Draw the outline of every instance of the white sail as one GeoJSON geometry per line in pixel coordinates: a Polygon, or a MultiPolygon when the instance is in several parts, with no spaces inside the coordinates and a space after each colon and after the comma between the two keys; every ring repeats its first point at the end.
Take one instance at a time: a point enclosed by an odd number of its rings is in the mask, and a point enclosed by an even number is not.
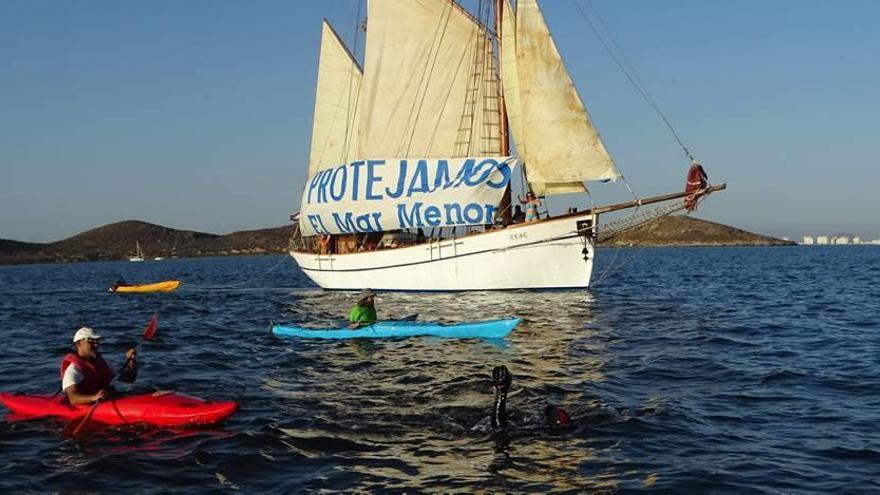
{"type": "Polygon", "coordinates": [[[503,27],[502,72],[505,85],[505,99],[518,153],[523,157],[527,178],[533,190],[539,194],[557,194],[584,191],[583,181],[615,179],[620,176],[594,127],[566,69],[535,0],[520,0],[517,4],[516,20],[514,25],[516,58],[512,60],[505,44],[509,42],[508,30],[503,27]]]}
{"type": "Polygon", "coordinates": [[[315,101],[309,168],[309,176],[318,171],[345,163],[352,158],[357,142],[357,112],[362,73],[355,60],[327,21],[325,19],[323,27],[317,87],[315,101]]]}
{"type": "Polygon", "coordinates": [[[507,115],[509,128],[516,148],[516,153],[524,163],[528,163],[528,152],[522,127],[522,113],[519,90],[519,82],[516,64],[516,22],[515,15],[509,0],[504,0],[501,14],[501,74],[505,106],[507,115]]]}
{"type": "Polygon", "coordinates": [[[145,260],[143,252],[139,244],[139,241],[136,241],[136,254],[134,257],[130,257],[128,261],[136,262],[145,260]]]}
{"type": "Polygon", "coordinates": [[[584,181],[612,179],[620,176],[592,124],[551,36],[535,0],[519,0],[516,14],[509,0],[503,0],[498,59],[510,126],[518,157],[502,155],[498,74],[490,34],[454,0],[368,0],[369,21],[363,76],[339,39],[325,24],[310,172],[301,203],[298,226],[302,239],[293,238],[290,253],[304,273],[319,286],[330,289],[358,289],[366,286],[388,290],[473,290],[589,287],[596,251],[598,214],[684,197],[685,192],[584,211],[484,228],[495,221],[517,164],[523,164],[532,190],[542,195],[585,191],[584,181]],[[320,242],[303,238],[321,234],[320,242]]]}
{"type": "Polygon", "coordinates": [[[370,0],[368,7],[368,26],[361,103],[359,158],[395,157],[433,158],[455,156],[494,156],[500,154],[500,127],[498,123],[498,88],[491,61],[487,32],[450,0],[370,0]]]}

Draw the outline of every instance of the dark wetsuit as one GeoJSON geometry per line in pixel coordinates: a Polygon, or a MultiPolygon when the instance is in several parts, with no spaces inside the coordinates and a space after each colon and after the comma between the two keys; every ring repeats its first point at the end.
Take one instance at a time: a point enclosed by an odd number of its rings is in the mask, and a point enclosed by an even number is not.
{"type": "MultiPolygon", "coordinates": [[[[506,407],[507,401],[507,396],[512,380],[512,376],[509,371],[505,366],[498,366],[493,369],[493,384],[495,391],[491,420],[493,430],[500,430],[506,428],[508,424],[506,407]]],[[[570,417],[566,410],[561,407],[549,404],[544,408],[544,420],[547,427],[554,429],[565,429],[572,427],[572,422],[570,417]]]]}

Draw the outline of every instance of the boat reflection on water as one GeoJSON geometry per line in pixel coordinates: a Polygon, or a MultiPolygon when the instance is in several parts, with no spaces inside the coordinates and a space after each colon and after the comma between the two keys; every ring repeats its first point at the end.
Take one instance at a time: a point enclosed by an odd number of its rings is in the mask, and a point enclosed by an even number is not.
{"type": "MultiPolygon", "coordinates": [[[[534,482],[536,490],[584,488],[609,489],[616,487],[613,474],[584,477],[579,466],[608,461],[614,454],[612,446],[590,446],[586,427],[562,433],[549,431],[544,424],[543,408],[547,403],[564,404],[576,420],[584,418],[589,422],[622,420],[616,409],[592,392],[595,383],[604,381],[603,368],[606,362],[606,339],[597,338],[593,326],[592,297],[582,292],[540,292],[512,291],[452,293],[379,293],[376,304],[379,316],[419,313],[419,320],[449,322],[517,316],[524,320],[505,340],[417,338],[343,341],[276,341],[290,351],[263,380],[263,388],[282,401],[286,417],[279,422],[279,431],[296,452],[310,458],[349,458],[336,469],[356,474],[356,489],[391,489],[408,486],[464,488],[471,482],[502,474],[525,483],[534,482]],[[506,432],[492,432],[489,423],[493,400],[492,367],[504,363],[515,376],[508,406],[512,427],[506,432]]],[[[319,326],[338,324],[354,301],[354,293],[304,290],[293,292],[287,315],[293,323],[319,326]]]]}
{"type": "Polygon", "coordinates": [[[96,423],[89,425],[75,438],[68,439],[85,451],[100,454],[117,454],[138,453],[139,457],[170,459],[183,458],[199,450],[205,442],[230,438],[236,433],[214,426],[179,428],[159,428],[145,424],[132,424],[117,426],[109,426],[96,423]]]}

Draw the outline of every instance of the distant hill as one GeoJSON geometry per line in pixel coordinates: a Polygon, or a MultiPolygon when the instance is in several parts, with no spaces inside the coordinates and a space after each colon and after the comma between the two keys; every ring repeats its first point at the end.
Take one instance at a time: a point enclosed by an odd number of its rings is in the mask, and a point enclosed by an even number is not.
{"type": "MultiPolygon", "coordinates": [[[[238,232],[222,235],[186,230],[179,230],[139,221],[123,221],[99,227],[60,241],[49,243],[30,243],[0,239],[0,264],[90,261],[123,260],[135,255],[135,243],[139,242],[146,258],[163,257],[185,257],[280,253],[286,251],[292,229],[290,225],[273,228],[238,232]]],[[[716,223],[684,216],[670,216],[651,223],[640,229],[623,234],[603,243],[604,246],[767,246],[792,245],[796,243],[751,233],[716,223]]]]}
{"type": "Polygon", "coordinates": [[[768,246],[776,246],[797,245],[793,242],[752,233],[717,223],[682,215],[663,217],[636,230],[627,232],[602,243],[605,246],[768,246]]]}
{"type": "Polygon", "coordinates": [[[60,241],[49,243],[26,243],[9,240],[0,240],[0,264],[118,260],[127,259],[135,254],[135,246],[138,241],[146,258],[165,257],[219,256],[226,255],[279,253],[286,250],[291,230],[290,226],[248,231],[242,231],[221,235],[185,230],[179,230],[139,221],[130,220],[110,224],[90,230],[60,241]]]}

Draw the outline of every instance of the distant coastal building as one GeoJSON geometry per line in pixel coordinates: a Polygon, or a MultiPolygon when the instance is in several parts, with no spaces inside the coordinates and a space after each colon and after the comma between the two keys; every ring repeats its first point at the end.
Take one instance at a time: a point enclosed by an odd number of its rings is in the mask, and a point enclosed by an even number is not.
{"type": "Polygon", "coordinates": [[[862,245],[875,244],[880,245],[880,239],[868,240],[867,239],[863,240],[860,236],[836,235],[828,236],[820,235],[815,237],[811,236],[803,236],[801,245],[862,245]]]}

